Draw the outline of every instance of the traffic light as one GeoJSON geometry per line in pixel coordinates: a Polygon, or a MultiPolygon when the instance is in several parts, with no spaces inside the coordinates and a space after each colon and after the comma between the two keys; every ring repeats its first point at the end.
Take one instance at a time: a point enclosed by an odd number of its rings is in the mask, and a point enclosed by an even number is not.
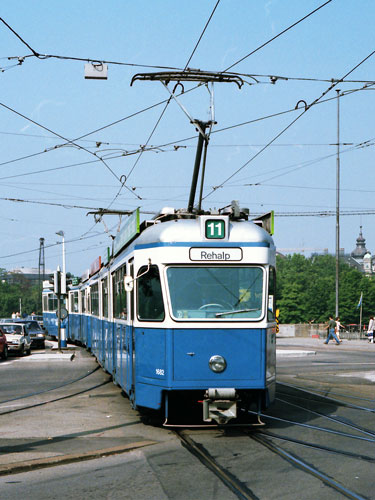
{"type": "Polygon", "coordinates": [[[60,276],[61,272],[58,270],[53,272],[53,277],[54,292],[57,296],[61,295],[61,285],[60,276]]]}
{"type": "Polygon", "coordinates": [[[66,273],[63,273],[59,270],[53,272],[53,280],[54,294],[58,296],[67,294],[67,286],[66,273]]]}

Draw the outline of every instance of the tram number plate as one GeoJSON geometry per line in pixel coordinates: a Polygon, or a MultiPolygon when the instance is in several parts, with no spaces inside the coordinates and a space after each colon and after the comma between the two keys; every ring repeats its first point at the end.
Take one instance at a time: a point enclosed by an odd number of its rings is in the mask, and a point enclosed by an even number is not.
{"type": "Polygon", "coordinates": [[[209,219],[205,221],[205,237],[208,239],[224,239],[225,237],[225,222],[226,221],[222,220],[209,219]]]}
{"type": "Polygon", "coordinates": [[[164,369],[157,368],[156,371],[156,375],[163,376],[164,376],[164,369]]]}

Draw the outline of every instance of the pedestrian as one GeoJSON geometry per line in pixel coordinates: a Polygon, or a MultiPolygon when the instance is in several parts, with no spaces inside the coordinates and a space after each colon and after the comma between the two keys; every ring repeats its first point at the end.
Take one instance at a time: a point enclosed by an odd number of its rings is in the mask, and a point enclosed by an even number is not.
{"type": "Polygon", "coordinates": [[[16,318],[16,314],[17,313],[13,312],[11,317],[13,318],[11,319],[15,319],[16,318]]]}
{"type": "Polygon", "coordinates": [[[340,328],[344,327],[340,322],[340,318],[338,316],[335,318],[336,328],[335,326],[335,331],[336,335],[340,342],[342,342],[341,338],[340,337],[340,328]]]}
{"type": "Polygon", "coordinates": [[[336,345],[340,345],[340,342],[335,333],[336,323],[334,319],[333,321],[333,317],[331,314],[329,317],[328,325],[329,333],[327,338],[324,344],[328,344],[330,339],[332,338],[336,341],[336,345]]]}
{"type": "Polygon", "coordinates": [[[369,323],[367,331],[368,338],[368,342],[373,343],[374,341],[374,329],[375,325],[374,316],[371,316],[369,320],[369,323]]]}

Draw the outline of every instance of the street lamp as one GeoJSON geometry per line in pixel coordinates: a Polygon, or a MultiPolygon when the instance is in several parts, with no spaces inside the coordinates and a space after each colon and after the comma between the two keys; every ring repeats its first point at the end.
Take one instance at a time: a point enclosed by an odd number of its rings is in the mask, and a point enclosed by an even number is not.
{"type": "Polygon", "coordinates": [[[60,230],[61,231],[56,232],[56,234],[62,237],[62,245],[63,263],[63,267],[62,271],[65,276],[66,271],[65,258],[65,238],[64,231],[60,230]]]}
{"type": "Polygon", "coordinates": [[[57,279],[61,281],[58,285],[59,292],[57,297],[58,301],[58,309],[57,313],[58,319],[58,350],[61,351],[61,347],[67,347],[66,329],[61,327],[61,297],[65,297],[66,291],[66,273],[65,250],[65,238],[64,231],[61,230],[55,233],[62,237],[62,244],[63,264],[63,268],[61,277],[58,269],[57,275],[57,279]]]}

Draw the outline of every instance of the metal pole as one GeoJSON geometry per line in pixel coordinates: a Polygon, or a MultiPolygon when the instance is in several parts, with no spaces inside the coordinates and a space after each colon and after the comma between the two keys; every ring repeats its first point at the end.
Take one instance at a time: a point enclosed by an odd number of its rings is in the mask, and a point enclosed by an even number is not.
{"type": "MultiPolygon", "coordinates": [[[[194,168],[191,187],[189,200],[188,207],[188,212],[191,213],[193,212],[196,190],[199,172],[202,153],[203,145],[206,138],[205,134],[200,133],[199,134],[197,148],[194,168]]],[[[203,122],[195,121],[200,127],[204,133],[207,127],[207,122],[203,122]]]]}
{"type": "Polygon", "coordinates": [[[207,150],[208,142],[207,137],[204,142],[203,162],[202,165],[201,184],[199,198],[198,207],[198,211],[202,210],[201,209],[203,193],[204,183],[205,171],[207,154],[207,150]]]}
{"type": "Polygon", "coordinates": [[[341,90],[337,89],[337,148],[336,171],[336,317],[339,316],[339,274],[340,240],[340,119],[339,96],[340,91],[341,90]]]}
{"type": "Polygon", "coordinates": [[[58,285],[57,302],[57,312],[58,332],[58,351],[61,351],[61,292],[60,294],[61,274],[59,270],[57,272],[58,285]]]}
{"type": "Polygon", "coordinates": [[[65,277],[66,275],[66,266],[65,249],[65,239],[64,234],[63,232],[62,240],[62,244],[63,262],[63,267],[62,271],[65,277]]]}

